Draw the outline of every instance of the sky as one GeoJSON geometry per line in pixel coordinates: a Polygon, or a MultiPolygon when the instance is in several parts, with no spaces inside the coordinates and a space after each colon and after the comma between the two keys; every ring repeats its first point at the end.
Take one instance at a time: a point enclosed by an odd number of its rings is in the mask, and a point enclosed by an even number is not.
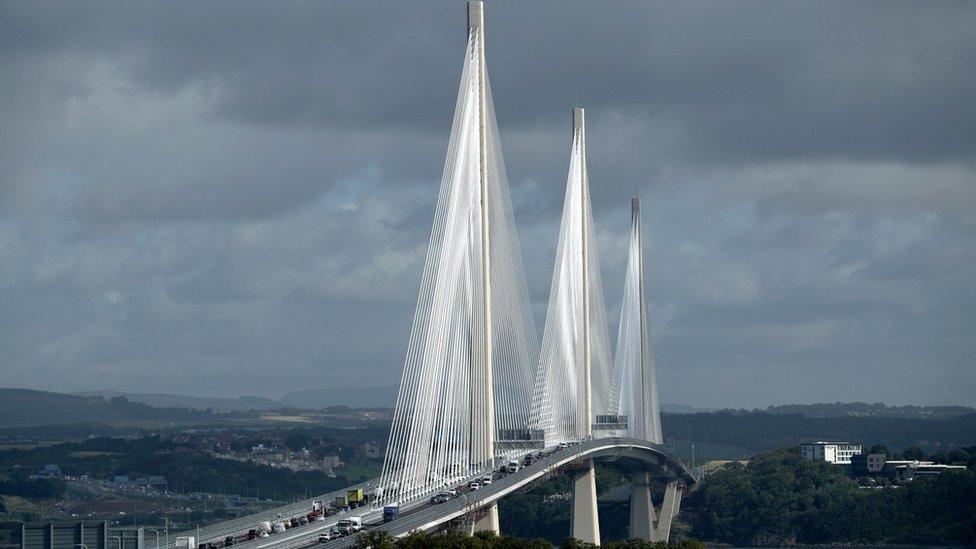
{"type": "MultiPolygon", "coordinates": [[[[0,385],[70,392],[105,389],[218,396],[259,395],[275,398],[301,388],[394,385],[399,381],[447,145],[466,38],[464,2],[289,1],[3,2],[0,14],[0,385]]],[[[627,249],[630,196],[643,197],[650,323],[662,402],[717,408],[832,401],[976,405],[976,2],[526,2],[490,0],[486,4],[487,61],[532,302],[541,335],[569,157],[572,106],[586,107],[589,174],[611,338],[615,336],[627,249]]]]}

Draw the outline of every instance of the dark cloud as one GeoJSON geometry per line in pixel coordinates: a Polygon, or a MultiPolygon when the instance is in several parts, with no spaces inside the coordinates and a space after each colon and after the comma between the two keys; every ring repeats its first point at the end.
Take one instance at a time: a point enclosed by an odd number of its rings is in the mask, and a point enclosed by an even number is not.
{"type": "MultiPolygon", "coordinates": [[[[368,3],[350,2],[250,2],[25,2],[0,4],[0,344],[0,374],[9,384],[67,390],[102,388],[275,396],[298,387],[394,383],[399,376],[447,140],[465,35],[463,2],[368,3]]],[[[973,103],[976,11],[970,3],[665,3],[517,2],[494,0],[488,4],[488,62],[536,316],[543,319],[568,156],[570,105],[587,106],[590,167],[612,332],[618,312],[630,196],[637,190],[645,199],[657,358],[665,401],[714,406],[843,399],[976,404],[972,359],[976,354],[976,217],[976,107],[973,103]]]]}

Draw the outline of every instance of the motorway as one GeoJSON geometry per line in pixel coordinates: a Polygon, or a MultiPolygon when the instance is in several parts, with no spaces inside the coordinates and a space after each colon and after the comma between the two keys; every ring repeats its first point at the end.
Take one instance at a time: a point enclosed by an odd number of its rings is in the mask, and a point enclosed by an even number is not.
{"type": "MultiPolygon", "coordinates": [[[[690,486],[696,482],[689,469],[658,446],[642,440],[627,438],[604,438],[583,442],[554,453],[512,474],[500,477],[491,484],[476,491],[463,493],[447,502],[435,505],[422,498],[401,506],[401,514],[397,520],[382,524],[382,507],[371,507],[329,517],[327,521],[318,522],[292,529],[285,533],[238,544],[237,549],[291,549],[308,547],[318,544],[318,535],[329,530],[343,516],[362,516],[365,530],[384,530],[395,536],[402,536],[416,530],[431,531],[445,523],[484,507],[513,492],[520,490],[533,482],[575,462],[592,458],[629,458],[657,466],[663,466],[673,471],[690,486]]],[[[356,536],[349,536],[323,544],[322,549],[336,549],[356,545],[356,536]]]]}
{"type": "MultiPolygon", "coordinates": [[[[345,496],[349,489],[361,488],[367,493],[378,485],[378,479],[373,479],[353,486],[276,508],[270,509],[236,519],[185,531],[169,534],[164,543],[160,544],[160,549],[171,549],[175,547],[177,536],[195,536],[197,544],[208,542],[222,542],[225,537],[242,534],[255,527],[259,522],[267,520],[274,522],[279,514],[284,518],[290,518],[308,514],[312,509],[313,501],[321,500],[328,504],[332,502],[338,496],[345,496]]],[[[333,525],[340,515],[335,515],[329,518],[333,525]]],[[[351,511],[348,515],[356,515],[351,511]]],[[[320,522],[313,524],[324,524],[320,522]]]]}

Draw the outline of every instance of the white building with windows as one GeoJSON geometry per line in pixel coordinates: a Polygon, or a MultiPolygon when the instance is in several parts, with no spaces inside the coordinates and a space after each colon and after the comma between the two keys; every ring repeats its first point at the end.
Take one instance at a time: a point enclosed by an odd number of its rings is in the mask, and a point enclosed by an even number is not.
{"type": "Polygon", "coordinates": [[[838,442],[816,441],[801,444],[801,452],[804,457],[811,460],[823,461],[834,464],[850,464],[853,456],[863,453],[861,445],[848,442],[838,442]]]}

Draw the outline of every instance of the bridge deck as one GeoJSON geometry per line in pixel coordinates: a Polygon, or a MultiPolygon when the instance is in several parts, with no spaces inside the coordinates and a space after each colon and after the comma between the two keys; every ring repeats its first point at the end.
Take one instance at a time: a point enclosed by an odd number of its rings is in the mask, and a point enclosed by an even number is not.
{"type": "MultiPolygon", "coordinates": [[[[464,493],[440,505],[427,505],[425,500],[415,500],[402,511],[401,519],[385,524],[374,524],[382,520],[382,508],[366,508],[331,517],[325,522],[319,522],[296,528],[284,533],[237,545],[241,549],[289,549],[317,544],[318,534],[329,530],[339,518],[350,516],[362,516],[364,525],[369,525],[369,530],[384,530],[395,536],[402,536],[416,530],[431,530],[447,522],[483,507],[557,470],[582,459],[608,457],[633,459],[647,463],[665,464],[690,486],[696,482],[690,470],[659,446],[642,440],[626,438],[603,438],[584,442],[567,448],[497,480],[488,486],[473,492],[464,493]]],[[[355,546],[355,535],[333,541],[322,547],[330,549],[355,546]]]]}
{"type": "Polygon", "coordinates": [[[245,533],[250,529],[255,528],[259,522],[268,520],[274,522],[279,513],[284,518],[296,517],[311,512],[314,501],[322,500],[328,504],[338,496],[345,496],[350,489],[362,488],[364,491],[371,490],[378,485],[378,479],[373,479],[366,482],[290,504],[270,509],[235,519],[185,531],[173,532],[161,540],[160,549],[174,549],[176,544],[176,536],[194,536],[197,543],[223,541],[225,537],[245,533]]]}

